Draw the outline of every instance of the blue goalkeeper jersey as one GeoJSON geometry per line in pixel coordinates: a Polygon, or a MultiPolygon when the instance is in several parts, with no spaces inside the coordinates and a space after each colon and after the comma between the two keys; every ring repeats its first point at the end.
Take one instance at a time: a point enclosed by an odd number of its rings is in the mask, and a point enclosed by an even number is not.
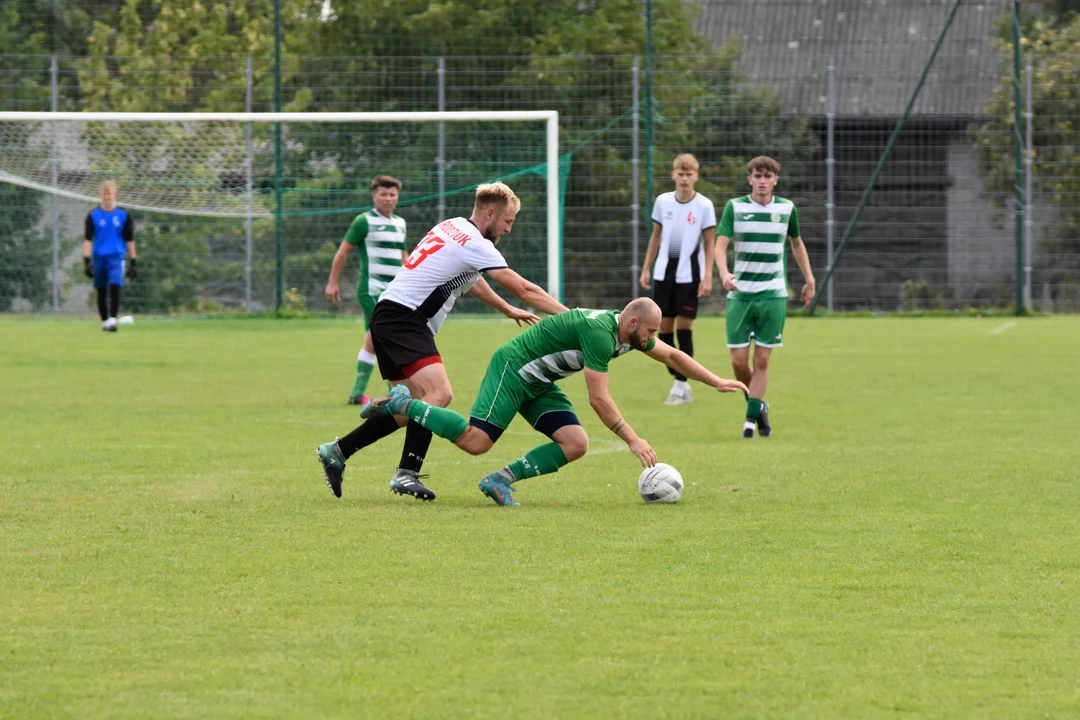
{"type": "Polygon", "coordinates": [[[130,215],[119,206],[109,213],[101,208],[97,207],[87,215],[85,223],[85,239],[93,243],[92,256],[122,255],[126,253],[126,242],[133,242],[133,225],[130,215]]]}

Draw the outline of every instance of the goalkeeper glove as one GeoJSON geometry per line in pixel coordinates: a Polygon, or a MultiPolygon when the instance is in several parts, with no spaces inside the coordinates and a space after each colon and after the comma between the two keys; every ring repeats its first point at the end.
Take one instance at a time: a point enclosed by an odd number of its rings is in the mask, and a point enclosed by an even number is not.
{"type": "Polygon", "coordinates": [[[84,273],[87,277],[92,279],[95,273],[95,269],[90,257],[84,255],[84,273]]]}
{"type": "Polygon", "coordinates": [[[136,260],[135,258],[131,258],[127,265],[125,276],[126,275],[127,279],[134,279],[137,277],[136,260]]]}

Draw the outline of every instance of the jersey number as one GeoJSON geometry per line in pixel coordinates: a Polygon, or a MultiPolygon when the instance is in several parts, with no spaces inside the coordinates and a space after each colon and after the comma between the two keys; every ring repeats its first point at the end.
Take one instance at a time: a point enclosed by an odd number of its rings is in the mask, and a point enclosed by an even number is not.
{"type": "Polygon", "coordinates": [[[433,233],[428,233],[424,238],[417,246],[407,260],[403,265],[407,269],[414,269],[428,257],[433,254],[439,251],[445,244],[444,240],[433,233]]]}

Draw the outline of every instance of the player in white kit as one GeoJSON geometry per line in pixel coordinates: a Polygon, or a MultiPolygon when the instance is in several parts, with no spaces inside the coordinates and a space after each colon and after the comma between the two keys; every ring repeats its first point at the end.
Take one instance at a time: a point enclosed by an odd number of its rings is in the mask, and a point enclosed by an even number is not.
{"type": "MultiPolygon", "coordinates": [[[[467,292],[516,321],[532,325],[540,320],[536,315],[513,307],[500,298],[480,276],[485,273],[529,306],[553,315],[568,310],[542,289],[511,270],[496,247],[501,237],[510,233],[521,202],[506,184],[496,183],[477,188],[472,217],[448,219],[432,229],[417,245],[399,273],[381,295],[372,315],[371,333],[380,372],[385,379],[408,386],[413,396],[443,408],[449,405],[453,392],[433,337],[458,298],[467,292]]],[[[317,453],[331,491],[339,498],[346,460],[358,451],[399,429],[395,418],[381,415],[372,417],[343,438],[319,446],[317,453]]],[[[436,495],[420,481],[419,473],[433,434],[419,424],[409,421],[400,465],[390,482],[391,491],[431,501],[436,495]]]]}
{"type": "MultiPolygon", "coordinates": [[[[714,205],[708,198],[694,190],[699,166],[693,155],[681,154],[674,159],[672,177],[676,186],[675,191],[662,194],[656,198],[652,215],[654,225],[639,283],[643,289],[653,289],[653,298],[661,308],[662,319],[658,339],[674,347],[678,338],[678,349],[693,357],[692,323],[697,314],[699,298],[706,297],[711,293],[715,235],[717,223],[714,205]],[[650,284],[650,268],[655,264],[650,284]]],[[[690,403],[694,399],[685,376],[669,367],[674,383],[665,404],[674,405],[690,403]]]]}

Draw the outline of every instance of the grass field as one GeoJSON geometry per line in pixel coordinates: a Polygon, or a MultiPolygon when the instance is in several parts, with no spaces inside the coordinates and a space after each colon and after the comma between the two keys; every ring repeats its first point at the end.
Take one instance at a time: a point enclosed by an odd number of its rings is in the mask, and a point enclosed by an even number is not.
{"type": "MultiPolygon", "coordinates": [[[[1080,319],[884,319],[791,320],[772,368],[773,438],[740,441],[743,399],[698,388],[692,407],[663,407],[670,380],[662,367],[637,354],[612,362],[612,393],[630,423],[687,479],[687,492],[676,506],[645,506],[636,493],[637,462],[590,413],[580,376],[564,383],[593,441],[590,455],[554,475],[521,483],[518,509],[498,508],[476,489],[480,475],[517,457],[541,439],[519,422],[487,457],[470,458],[436,438],[426,470],[439,499],[431,505],[392,495],[385,487],[400,450],[401,434],[353,458],[340,501],[328,492],[312,451],[358,423],[357,409],[344,406],[362,327],[350,321],[141,320],[113,337],[91,320],[0,319],[0,717],[373,717],[1076,718],[1080,708],[1080,319]]],[[[467,411],[492,350],[517,330],[506,321],[457,318],[439,336],[461,411],[467,411]]],[[[698,359],[728,376],[721,319],[698,324],[698,359]]]]}

